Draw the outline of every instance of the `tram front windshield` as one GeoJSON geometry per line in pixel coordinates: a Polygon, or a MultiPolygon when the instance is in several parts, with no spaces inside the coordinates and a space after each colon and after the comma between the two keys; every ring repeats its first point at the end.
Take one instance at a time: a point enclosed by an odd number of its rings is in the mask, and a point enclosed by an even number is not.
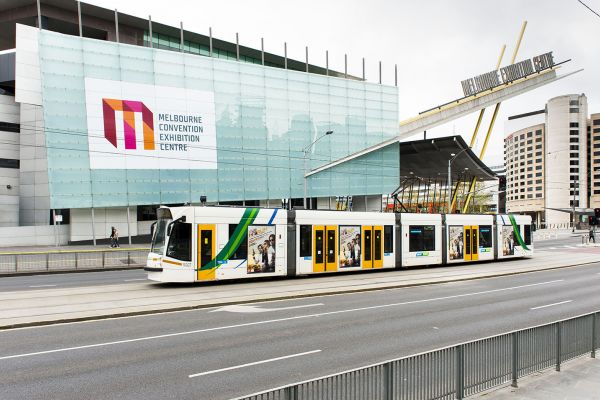
{"type": "Polygon", "coordinates": [[[153,253],[162,255],[164,250],[166,239],[166,231],[167,227],[171,220],[170,218],[168,219],[159,219],[156,225],[155,229],[153,233],[152,240],[151,252],[153,253]]]}

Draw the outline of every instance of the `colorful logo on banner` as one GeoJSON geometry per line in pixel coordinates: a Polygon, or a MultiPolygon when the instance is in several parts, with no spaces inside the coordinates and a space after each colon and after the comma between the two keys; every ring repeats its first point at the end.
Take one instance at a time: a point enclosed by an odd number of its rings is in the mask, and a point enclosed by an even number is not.
{"type": "Polygon", "coordinates": [[[104,98],[102,100],[105,138],[117,149],[116,111],[123,111],[124,142],[126,150],[136,150],[135,113],[141,113],[143,125],[143,140],[144,150],[155,150],[154,129],[153,113],[140,101],[110,99],[104,98]]]}

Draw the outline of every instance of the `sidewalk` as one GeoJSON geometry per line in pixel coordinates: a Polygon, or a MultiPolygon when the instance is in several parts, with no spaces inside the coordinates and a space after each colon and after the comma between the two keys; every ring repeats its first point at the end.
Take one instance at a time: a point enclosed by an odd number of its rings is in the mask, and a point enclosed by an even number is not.
{"type": "Polygon", "coordinates": [[[413,286],[484,278],[559,268],[600,261],[598,255],[587,252],[576,253],[544,252],[529,259],[473,264],[357,274],[347,274],[287,279],[261,280],[210,284],[159,284],[148,281],[115,285],[19,291],[0,293],[0,329],[74,321],[218,306],[261,301],[304,297],[413,286]]]}
{"type": "MultiPolygon", "coordinates": [[[[0,247],[0,254],[5,253],[15,253],[60,252],[70,252],[96,250],[105,250],[111,248],[109,244],[99,244],[97,245],[75,245],[53,246],[30,246],[8,247],[0,247]]],[[[129,245],[127,242],[127,237],[124,242],[120,238],[119,244],[121,249],[134,248],[150,248],[150,243],[142,244],[135,244],[129,245]]]]}
{"type": "Polygon", "coordinates": [[[507,386],[484,393],[475,397],[494,400],[559,400],[581,400],[600,399],[600,359],[591,359],[588,355],[561,364],[561,372],[549,369],[521,378],[518,382],[518,388],[507,386]]]}

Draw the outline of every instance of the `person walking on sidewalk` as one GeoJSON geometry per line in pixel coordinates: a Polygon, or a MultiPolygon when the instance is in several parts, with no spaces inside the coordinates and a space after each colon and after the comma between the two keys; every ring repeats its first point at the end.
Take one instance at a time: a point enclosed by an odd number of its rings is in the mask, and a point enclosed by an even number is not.
{"type": "Polygon", "coordinates": [[[112,227],[111,228],[111,233],[110,237],[111,241],[111,247],[113,248],[120,247],[118,241],[118,231],[114,226],[112,227]]]}
{"type": "Polygon", "coordinates": [[[592,228],[594,227],[590,228],[589,235],[589,242],[592,242],[593,241],[595,245],[595,241],[594,228],[592,228]]]}

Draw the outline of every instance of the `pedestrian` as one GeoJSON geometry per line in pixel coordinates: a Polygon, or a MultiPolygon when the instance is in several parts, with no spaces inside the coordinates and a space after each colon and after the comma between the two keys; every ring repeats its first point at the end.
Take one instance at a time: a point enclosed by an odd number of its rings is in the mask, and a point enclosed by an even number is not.
{"type": "Polygon", "coordinates": [[[114,226],[112,227],[111,228],[111,233],[110,237],[111,241],[111,247],[113,248],[120,247],[118,241],[118,231],[114,226]]]}
{"type": "Polygon", "coordinates": [[[589,235],[589,242],[593,241],[595,245],[595,241],[594,228],[592,228],[594,227],[590,228],[589,235]]]}

